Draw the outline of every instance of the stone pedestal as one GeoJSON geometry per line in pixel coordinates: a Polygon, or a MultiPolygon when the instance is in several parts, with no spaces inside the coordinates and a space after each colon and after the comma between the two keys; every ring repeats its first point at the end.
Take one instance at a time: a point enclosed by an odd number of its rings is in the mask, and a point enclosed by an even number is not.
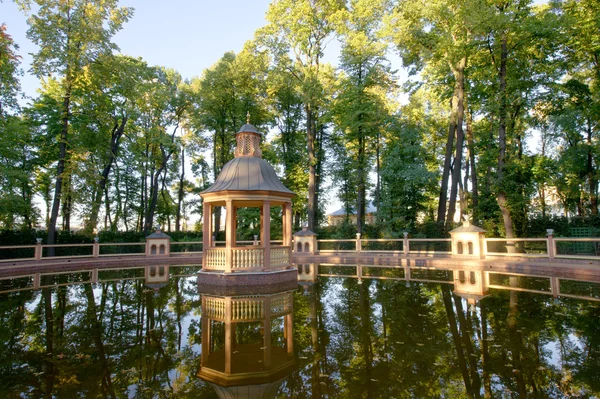
{"type": "Polygon", "coordinates": [[[450,231],[452,247],[452,257],[468,258],[485,259],[484,246],[484,238],[485,230],[473,225],[472,226],[468,220],[465,220],[462,226],[450,231]]]}
{"type": "Polygon", "coordinates": [[[311,231],[305,225],[301,231],[297,232],[293,235],[294,239],[293,252],[296,254],[306,254],[315,255],[317,252],[317,234],[311,231]]]}
{"type": "Polygon", "coordinates": [[[146,239],[146,256],[157,257],[166,257],[170,256],[170,236],[167,235],[161,232],[161,231],[158,227],[154,233],[149,235],[146,239]]]}

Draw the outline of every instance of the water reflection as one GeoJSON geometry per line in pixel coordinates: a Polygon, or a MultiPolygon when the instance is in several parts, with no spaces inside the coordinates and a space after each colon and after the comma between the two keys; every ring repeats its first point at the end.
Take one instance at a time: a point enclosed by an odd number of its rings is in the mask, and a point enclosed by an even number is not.
{"type": "Polygon", "coordinates": [[[220,398],[274,398],[284,378],[291,374],[295,366],[293,346],[293,290],[266,295],[251,295],[229,296],[202,295],[202,347],[201,366],[197,376],[211,383],[220,398]]]}
{"type": "Polygon", "coordinates": [[[50,273],[35,278],[24,276],[0,282],[0,310],[0,387],[4,397],[213,398],[221,397],[332,398],[454,397],[461,398],[547,397],[597,397],[600,392],[600,284],[594,280],[570,280],[553,276],[530,276],[477,271],[473,277],[469,269],[445,270],[412,269],[409,280],[397,269],[350,265],[309,267],[297,291],[272,292],[267,295],[199,293],[193,269],[177,266],[152,271],[148,268],[50,273]],[[157,291],[147,284],[163,284],[157,291]]]}

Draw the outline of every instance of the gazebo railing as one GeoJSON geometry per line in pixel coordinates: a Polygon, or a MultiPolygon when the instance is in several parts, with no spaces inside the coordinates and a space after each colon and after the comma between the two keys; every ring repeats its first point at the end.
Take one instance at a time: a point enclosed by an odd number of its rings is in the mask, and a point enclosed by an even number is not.
{"type": "Polygon", "coordinates": [[[224,270],[226,263],[226,248],[211,248],[205,250],[205,254],[206,258],[204,265],[204,268],[208,270],[224,270]]]}
{"type": "Polygon", "coordinates": [[[273,268],[285,267],[291,265],[290,257],[290,253],[291,247],[287,246],[276,246],[270,248],[270,267],[273,268]]]}
{"type": "Polygon", "coordinates": [[[228,307],[230,312],[230,321],[240,322],[259,321],[264,320],[266,316],[265,310],[269,310],[270,317],[276,317],[292,313],[293,297],[292,291],[271,295],[254,295],[230,298],[203,295],[202,300],[202,309],[203,315],[214,320],[223,321],[227,321],[228,307]]]}
{"type": "Polygon", "coordinates": [[[233,247],[232,250],[232,270],[252,269],[264,267],[264,248],[250,247],[233,247]]]}
{"type": "MultiPolygon", "coordinates": [[[[231,271],[263,270],[265,267],[265,249],[261,247],[252,247],[244,246],[242,247],[235,247],[231,248],[232,261],[231,266],[231,271]]],[[[274,246],[270,248],[270,257],[269,264],[266,268],[271,269],[283,268],[291,265],[291,246],[274,246]]],[[[217,248],[210,248],[205,251],[206,260],[204,266],[205,270],[226,270],[226,248],[219,247],[217,248]]]]}

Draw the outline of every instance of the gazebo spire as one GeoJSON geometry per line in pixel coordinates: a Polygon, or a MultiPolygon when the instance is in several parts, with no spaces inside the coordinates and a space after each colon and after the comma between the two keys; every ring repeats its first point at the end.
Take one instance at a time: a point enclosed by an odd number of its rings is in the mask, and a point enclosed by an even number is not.
{"type": "Polygon", "coordinates": [[[250,119],[250,113],[247,111],[246,120],[247,123],[243,125],[238,133],[236,133],[236,138],[237,146],[234,153],[236,158],[249,156],[261,158],[262,156],[262,152],[260,148],[260,139],[262,135],[253,125],[249,123],[250,119]]]}

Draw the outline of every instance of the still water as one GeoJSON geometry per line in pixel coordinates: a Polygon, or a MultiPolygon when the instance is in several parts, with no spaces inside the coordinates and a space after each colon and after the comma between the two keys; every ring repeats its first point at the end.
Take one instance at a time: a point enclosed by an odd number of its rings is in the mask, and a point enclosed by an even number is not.
{"type": "Polygon", "coordinates": [[[496,276],[485,296],[456,295],[451,271],[437,271],[434,277],[440,280],[427,282],[336,276],[334,272],[290,290],[272,290],[267,294],[228,296],[198,292],[194,268],[171,266],[165,282],[150,281],[144,268],[95,272],[69,273],[42,276],[36,283],[31,276],[0,281],[0,391],[5,398],[442,398],[591,398],[600,393],[600,284],[589,282],[570,282],[582,298],[554,296],[545,292],[548,281],[532,277],[496,276]]]}

